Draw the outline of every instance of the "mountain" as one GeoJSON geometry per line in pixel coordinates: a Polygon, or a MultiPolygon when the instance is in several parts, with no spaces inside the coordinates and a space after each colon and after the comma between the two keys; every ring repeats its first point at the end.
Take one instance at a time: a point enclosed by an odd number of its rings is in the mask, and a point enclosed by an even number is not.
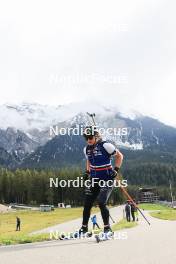
{"type": "Polygon", "coordinates": [[[89,101],[89,104],[82,103],[59,106],[47,106],[31,103],[25,103],[18,105],[7,104],[0,107],[0,147],[3,151],[0,154],[0,165],[12,167],[31,167],[35,168],[50,167],[57,167],[70,165],[83,164],[84,162],[83,148],[85,144],[82,135],[73,135],[72,131],[78,128],[81,133],[81,129],[91,123],[86,112],[96,112],[96,122],[98,127],[102,133],[104,138],[115,143],[117,147],[121,149],[130,160],[150,160],[175,162],[176,136],[176,128],[170,127],[151,117],[144,116],[138,113],[133,112],[123,113],[116,107],[106,107],[89,101]],[[63,135],[55,135],[54,132],[64,132],[68,132],[63,135]],[[108,133],[110,128],[115,134],[108,133]]]}
{"type": "MultiPolygon", "coordinates": [[[[157,120],[149,117],[141,117],[134,120],[120,116],[118,113],[107,120],[104,120],[103,124],[105,129],[110,124],[118,124],[119,127],[125,126],[128,130],[127,135],[108,136],[108,140],[116,144],[116,145],[124,154],[128,162],[132,161],[135,162],[143,162],[147,161],[152,162],[165,162],[176,163],[176,129],[165,125],[157,120]]],[[[82,136],[70,135],[72,136],[64,135],[59,135],[47,142],[47,144],[39,148],[25,159],[22,164],[22,167],[44,168],[48,167],[53,168],[58,168],[62,166],[67,166],[80,165],[84,163],[83,148],[86,144],[82,136]]],[[[72,128],[76,128],[76,123],[71,122],[72,128]]],[[[80,115],[74,118],[74,120],[80,120],[80,116],[84,115],[80,115]]]]}
{"type": "Polygon", "coordinates": [[[13,154],[9,154],[6,150],[0,147],[0,166],[8,168],[12,168],[18,165],[18,163],[14,155],[13,154]]]}
{"type": "Polygon", "coordinates": [[[43,105],[35,103],[24,102],[18,105],[7,103],[9,104],[0,105],[0,129],[7,129],[8,127],[12,127],[22,131],[30,133],[30,131],[36,130],[41,131],[47,130],[51,126],[57,124],[57,123],[66,121],[75,117],[79,113],[84,113],[87,111],[98,113],[103,116],[107,116],[108,114],[116,112],[117,108],[113,109],[109,109],[95,102],[89,102],[86,104],[83,102],[75,103],[71,103],[67,105],[49,106],[51,105],[43,105]]]}
{"type": "Polygon", "coordinates": [[[51,122],[56,122],[55,115],[56,117],[57,110],[59,106],[55,108],[32,103],[32,104],[28,103],[24,103],[20,105],[9,104],[1,105],[0,108],[0,147],[7,151],[10,154],[15,155],[18,162],[20,163],[26,155],[31,153],[36,150],[39,146],[44,145],[50,138],[48,131],[48,127],[53,123],[51,122]]]}
{"type": "MultiPolygon", "coordinates": [[[[9,152],[9,146],[4,142],[9,140],[8,132],[13,133],[14,137],[18,138],[19,134],[20,133],[27,136],[25,138],[26,149],[29,153],[34,150],[40,145],[44,145],[47,141],[51,139],[49,132],[49,127],[55,125],[60,124],[60,126],[69,124],[71,119],[73,120],[76,115],[81,112],[85,112],[85,103],[72,104],[60,106],[53,106],[43,105],[35,103],[23,103],[18,105],[7,103],[9,104],[0,105],[0,125],[2,141],[0,137],[0,147],[4,147],[9,152]]],[[[89,104],[86,108],[87,111],[91,111],[93,106],[93,111],[106,115],[109,112],[102,106],[93,105],[89,104]]],[[[16,148],[10,147],[10,150],[16,151],[16,148]]],[[[11,144],[14,145],[14,142],[11,144]]]]}
{"type": "Polygon", "coordinates": [[[80,136],[70,136],[67,135],[63,136],[58,136],[54,138],[43,146],[39,147],[35,152],[28,156],[23,161],[20,167],[27,168],[57,168],[69,166],[79,166],[83,165],[83,160],[84,158],[83,153],[83,149],[85,144],[84,139],[80,136]]]}
{"type": "MultiPolygon", "coordinates": [[[[8,103],[0,106],[0,146],[4,149],[10,154],[15,154],[18,162],[21,163],[24,158],[29,154],[33,152],[40,146],[44,145],[52,138],[50,135],[50,127],[54,125],[58,125],[60,127],[70,127],[74,123],[87,122],[85,118],[78,113],[85,112],[85,103],[72,104],[61,106],[54,106],[42,105],[34,103],[24,103],[17,105],[8,103]]],[[[86,106],[86,110],[91,111],[92,109],[97,112],[102,116],[106,116],[110,113],[114,113],[114,109],[110,110],[100,105],[90,103],[86,106]]]]}
{"type": "Polygon", "coordinates": [[[36,103],[21,103],[20,105],[10,104],[5,104],[0,106],[0,119],[1,123],[0,125],[1,129],[7,129],[8,127],[12,127],[20,130],[26,132],[28,132],[34,129],[36,129],[40,131],[43,130],[50,125],[57,122],[57,118],[58,111],[60,108],[60,106],[54,107],[45,105],[41,105],[36,103]]]}
{"type": "Polygon", "coordinates": [[[30,153],[39,146],[38,142],[35,141],[28,136],[28,135],[21,131],[10,127],[5,130],[0,129],[0,146],[5,149],[8,153],[12,154],[14,153],[19,159],[23,158],[25,154],[30,153]]]}

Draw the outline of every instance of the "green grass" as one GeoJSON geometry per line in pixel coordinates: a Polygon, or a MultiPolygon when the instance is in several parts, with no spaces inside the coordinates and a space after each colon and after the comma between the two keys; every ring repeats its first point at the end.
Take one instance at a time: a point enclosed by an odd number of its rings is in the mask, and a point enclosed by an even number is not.
{"type": "Polygon", "coordinates": [[[151,214],[151,216],[161,219],[166,220],[176,220],[176,210],[174,209],[167,209],[169,210],[164,210],[157,212],[153,212],[149,213],[151,214]]]}
{"type": "Polygon", "coordinates": [[[176,220],[176,210],[172,209],[169,207],[164,205],[156,204],[151,204],[145,203],[147,204],[141,204],[138,206],[142,209],[152,211],[157,211],[155,212],[150,212],[150,215],[157,218],[165,220],[176,220]]]}
{"type": "Polygon", "coordinates": [[[169,210],[169,207],[168,207],[164,205],[157,204],[147,203],[141,203],[143,204],[139,204],[139,208],[145,210],[150,210],[148,211],[157,210],[169,210]]]}
{"type": "MultiPolygon", "coordinates": [[[[123,219],[121,220],[117,223],[113,224],[111,227],[113,232],[128,228],[130,228],[134,227],[138,225],[137,222],[127,222],[126,219],[123,219]]],[[[103,228],[97,229],[97,228],[93,230],[91,229],[89,229],[89,232],[92,232],[94,234],[98,234],[102,232],[103,232],[103,228]]],[[[57,232],[52,234],[52,239],[58,239],[60,236],[62,234],[57,232]]],[[[73,235],[75,233],[71,231],[69,232],[64,233],[64,235],[69,237],[73,235]]]]}
{"type": "Polygon", "coordinates": [[[1,236],[0,241],[0,245],[4,245],[21,244],[30,243],[34,242],[38,242],[50,240],[49,235],[50,234],[31,235],[33,236],[29,235],[22,234],[15,236],[14,235],[10,236],[1,236]]]}
{"type": "MultiPolygon", "coordinates": [[[[71,220],[81,217],[83,208],[79,208],[57,209],[54,211],[49,212],[31,211],[24,211],[20,210],[15,212],[3,213],[0,214],[0,245],[3,244],[7,245],[21,243],[27,243],[39,241],[48,240],[49,236],[48,234],[38,235],[28,235],[33,231],[39,230],[44,228],[65,222],[71,220]],[[20,217],[21,221],[21,231],[15,231],[16,225],[16,216],[20,217]]],[[[95,213],[99,210],[97,208],[93,208],[92,213],[95,213]]]]}
{"type": "MultiPolygon", "coordinates": [[[[71,220],[81,217],[83,208],[57,209],[51,212],[27,211],[21,211],[5,213],[0,215],[0,245],[4,245],[19,244],[36,242],[50,240],[49,234],[45,234],[29,235],[32,231],[34,231],[45,228],[53,225],[62,223],[71,220]],[[15,231],[16,225],[16,216],[19,216],[21,219],[21,231],[15,231]]],[[[113,231],[121,230],[121,229],[134,227],[138,224],[134,222],[127,222],[126,220],[122,220],[112,226],[113,231]]],[[[94,207],[91,214],[95,213],[100,210],[94,207]]],[[[98,233],[101,230],[97,230],[98,233]]]]}
{"type": "Polygon", "coordinates": [[[130,228],[134,227],[138,225],[137,222],[128,222],[124,219],[121,220],[117,223],[112,226],[112,230],[115,231],[117,231],[123,229],[130,228]]]}
{"type": "MultiPolygon", "coordinates": [[[[112,230],[112,231],[116,231],[128,228],[130,228],[134,227],[138,225],[137,222],[127,222],[126,219],[123,219],[119,221],[111,226],[112,230]]],[[[95,228],[94,233],[98,233],[103,231],[102,227],[101,229],[96,229],[95,228]]],[[[88,230],[91,231],[93,230],[88,230]]]]}

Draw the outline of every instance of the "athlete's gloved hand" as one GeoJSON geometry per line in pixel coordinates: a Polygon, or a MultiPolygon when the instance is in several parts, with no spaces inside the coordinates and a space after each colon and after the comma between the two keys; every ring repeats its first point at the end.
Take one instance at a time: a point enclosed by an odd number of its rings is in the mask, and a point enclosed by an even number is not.
{"type": "Polygon", "coordinates": [[[86,185],[86,181],[88,181],[90,184],[90,178],[91,180],[90,173],[89,171],[85,171],[84,174],[84,182],[85,186],[84,184],[85,195],[92,195],[92,191],[90,186],[88,185],[86,185]]]}
{"type": "Polygon", "coordinates": [[[114,169],[118,174],[120,170],[120,168],[118,167],[114,167],[114,169]]]}
{"type": "Polygon", "coordinates": [[[113,179],[117,176],[120,170],[120,168],[116,167],[114,167],[114,170],[113,170],[111,175],[113,179]]]}
{"type": "Polygon", "coordinates": [[[90,179],[90,173],[87,169],[84,173],[84,179],[85,181],[90,179]]]}

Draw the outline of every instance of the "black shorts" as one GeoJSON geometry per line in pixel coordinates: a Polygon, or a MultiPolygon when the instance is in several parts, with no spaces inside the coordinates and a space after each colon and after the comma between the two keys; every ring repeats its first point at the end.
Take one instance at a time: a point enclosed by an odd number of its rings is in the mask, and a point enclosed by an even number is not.
{"type": "Polygon", "coordinates": [[[86,188],[85,191],[85,200],[93,203],[96,199],[98,203],[99,204],[106,204],[112,192],[113,188],[113,186],[111,187],[107,186],[103,187],[100,187],[98,183],[96,184],[92,187],[92,185],[90,188],[86,188]]]}

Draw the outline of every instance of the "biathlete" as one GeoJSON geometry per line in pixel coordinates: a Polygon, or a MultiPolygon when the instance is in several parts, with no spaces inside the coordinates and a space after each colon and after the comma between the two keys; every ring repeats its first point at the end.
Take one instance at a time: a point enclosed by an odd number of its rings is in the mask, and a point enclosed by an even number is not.
{"type": "Polygon", "coordinates": [[[109,223],[109,210],[107,206],[107,202],[110,196],[113,189],[113,184],[109,187],[107,183],[110,179],[113,183],[115,177],[119,171],[123,160],[123,156],[121,152],[112,144],[108,142],[103,141],[97,129],[93,126],[86,128],[83,135],[87,142],[87,146],[84,148],[84,152],[86,159],[86,176],[93,180],[93,178],[97,178],[95,184],[90,186],[90,188],[86,188],[85,193],[85,199],[83,213],[83,217],[82,226],[79,231],[79,233],[84,233],[88,232],[88,224],[90,216],[91,209],[95,200],[97,199],[104,225],[104,234],[112,230],[109,223]],[[111,162],[113,156],[115,160],[115,166],[113,169],[111,162]],[[106,186],[100,186],[100,180],[104,180],[106,186]]]}

